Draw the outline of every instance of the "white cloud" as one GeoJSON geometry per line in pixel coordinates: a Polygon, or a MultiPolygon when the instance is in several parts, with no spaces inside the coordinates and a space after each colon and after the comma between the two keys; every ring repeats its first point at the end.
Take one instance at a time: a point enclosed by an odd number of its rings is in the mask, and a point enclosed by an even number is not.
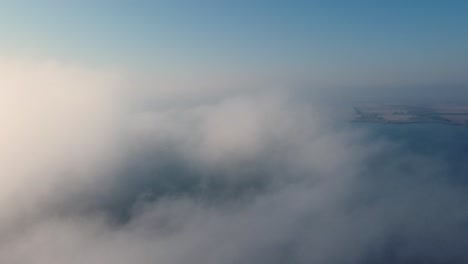
{"type": "Polygon", "coordinates": [[[2,164],[0,168],[0,211],[2,215],[2,222],[10,217],[14,217],[18,210],[25,213],[42,210],[42,200],[53,199],[84,184],[92,185],[99,180],[98,175],[107,173],[103,168],[108,166],[112,159],[117,137],[120,106],[117,95],[113,90],[115,79],[110,74],[93,72],[77,67],[60,64],[52,61],[44,62],[34,62],[3,60],[0,63],[0,121],[1,125],[0,138],[0,159],[2,164]]]}
{"type": "Polygon", "coordinates": [[[432,157],[421,157],[386,142],[370,141],[362,131],[334,127],[321,107],[296,102],[288,93],[262,86],[257,89],[202,89],[199,83],[185,83],[172,92],[170,83],[152,81],[150,94],[147,87],[126,86],[131,79],[126,75],[51,62],[23,62],[3,60],[0,64],[0,146],[0,263],[142,263],[214,263],[364,263],[430,260],[443,261],[449,259],[465,261],[468,257],[461,245],[466,237],[464,224],[468,218],[464,195],[437,176],[447,172],[442,162],[432,157]],[[167,102],[149,107],[134,107],[136,102],[167,102]],[[128,213],[127,219],[120,219],[115,207],[128,213]],[[392,157],[390,162],[379,162],[374,159],[392,157]],[[193,95],[200,96],[191,102],[193,95]]]}

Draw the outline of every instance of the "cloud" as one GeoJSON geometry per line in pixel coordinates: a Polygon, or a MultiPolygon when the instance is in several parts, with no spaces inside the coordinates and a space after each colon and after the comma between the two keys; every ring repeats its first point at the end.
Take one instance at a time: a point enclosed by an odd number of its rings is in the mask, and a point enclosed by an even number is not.
{"type": "Polygon", "coordinates": [[[0,143],[1,147],[0,154],[2,164],[0,170],[1,178],[0,211],[3,216],[1,222],[12,217],[16,222],[19,216],[33,211],[41,211],[43,201],[55,198],[86,184],[92,185],[99,180],[98,175],[107,172],[101,170],[107,167],[113,156],[117,134],[117,122],[119,107],[112,91],[113,79],[105,73],[96,73],[72,66],[62,65],[54,61],[36,62],[1,60],[0,65],[0,118],[1,122],[0,143]]]}
{"type": "Polygon", "coordinates": [[[1,114],[0,151],[0,263],[204,263],[408,263],[429,263],[466,262],[468,257],[463,247],[467,237],[465,226],[468,216],[463,189],[440,176],[450,174],[449,165],[437,157],[419,155],[388,140],[372,138],[366,130],[338,125],[323,106],[296,100],[294,93],[258,85],[255,89],[232,88],[219,91],[199,88],[200,83],[180,85],[172,94],[169,83],[151,81],[154,92],[148,94],[148,87],[128,86],[133,77],[103,70],[91,70],[55,62],[22,62],[5,60],[0,63],[1,114]],[[195,90],[198,98],[192,102],[190,92],[195,90]],[[139,107],[142,102],[152,102],[150,107],[139,107]],[[190,95],[182,96],[186,88],[190,95]]]}

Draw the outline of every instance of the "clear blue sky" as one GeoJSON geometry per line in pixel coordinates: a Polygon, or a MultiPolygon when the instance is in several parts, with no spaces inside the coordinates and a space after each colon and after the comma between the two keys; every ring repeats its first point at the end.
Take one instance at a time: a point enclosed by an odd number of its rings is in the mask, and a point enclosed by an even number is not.
{"type": "Polygon", "coordinates": [[[59,59],[90,63],[124,65],[131,67],[180,67],[237,67],[241,68],[258,67],[283,67],[291,70],[321,70],[332,75],[346,72],[356,68],[388,70],[401,67],[411,71],[439,71],[450,75],[452,71],[459,73],[468,70],[468,1],[431,0],[397,1],[273,1],[248,0],[243,1],[173,0],[164,1],[132,0],[0,0],[0,53],[23,56],[36,55],[47,56],[59,59]]]}

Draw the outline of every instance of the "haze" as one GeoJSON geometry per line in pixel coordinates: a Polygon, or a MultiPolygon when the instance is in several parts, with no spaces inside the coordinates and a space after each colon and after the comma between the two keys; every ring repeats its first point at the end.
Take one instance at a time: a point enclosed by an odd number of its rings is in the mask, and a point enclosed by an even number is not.
{"type": "Polygon", "coordinates": [[[38,264],[109,263],[219,264],[306,263],[468,263],[468,255],[465,246],[468,241],[468,186],[465,181],[468,170],[468,137],[466,127],[440,124],[353,124],[353,106],[371,103],[381,110],[385,104],[468,106],[468,3],[464,1],[211,1],[140,1],[2,0],[0,6],[0,263],[38,264]]]}

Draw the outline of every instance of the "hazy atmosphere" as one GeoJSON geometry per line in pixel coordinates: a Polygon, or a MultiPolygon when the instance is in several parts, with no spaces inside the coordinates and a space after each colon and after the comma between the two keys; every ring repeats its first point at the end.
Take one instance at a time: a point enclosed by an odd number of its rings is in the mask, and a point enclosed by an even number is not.
{"type": "Polygon", "coordinates": [[[69,264],[81,263],[138,264],[279,264],[468,263],[468,5],[467,1],[256,1],[0,0],[0,263],[69,264]]]}

